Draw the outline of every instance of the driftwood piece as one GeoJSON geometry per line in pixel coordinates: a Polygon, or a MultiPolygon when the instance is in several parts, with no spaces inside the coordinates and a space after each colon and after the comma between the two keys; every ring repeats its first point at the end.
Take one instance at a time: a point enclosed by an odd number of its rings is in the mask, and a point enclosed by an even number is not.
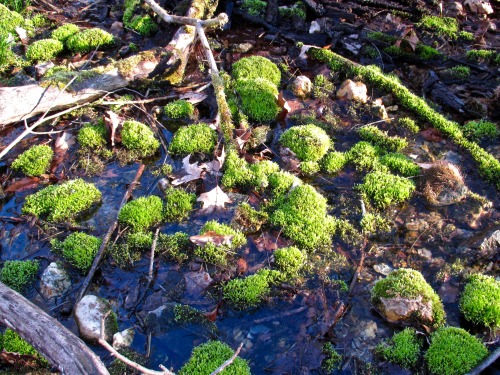
{"type": "Polygon", "coordinates": [[[88,348],[83,341],[72,333],[61,324],[18,293],[12,290],[0,282],[0,322],[14,330],[24,339],[28,342],[55,367],[64,374],[73,375],[88,375],[92,374],[101,375],[109,374],[106,368],[97,355],[88,348]]]}

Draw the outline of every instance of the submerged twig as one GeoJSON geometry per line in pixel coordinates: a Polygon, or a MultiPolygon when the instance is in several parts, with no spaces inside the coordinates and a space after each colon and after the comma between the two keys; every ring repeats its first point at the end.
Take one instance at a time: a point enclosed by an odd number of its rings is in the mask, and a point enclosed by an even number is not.
{"type": "Polygon", "coordinates": [[[243,343],[241,343],[238,348],[234,353],[232,357],[227,360],[219,367],[210,374],[211,375],[215,375],[220,373],[227,367],[231,365],[239,354],[243,346],[243,343]]]}
{"type": "Polygon", "coordinates": [[[150,260],[149,271],[148,279],[150,284],[150,286],[153,280],[153,268],[155,256],[155,252],[160,228],[158,227],[155,232],[155,233],[151,248],[150,260]]]}

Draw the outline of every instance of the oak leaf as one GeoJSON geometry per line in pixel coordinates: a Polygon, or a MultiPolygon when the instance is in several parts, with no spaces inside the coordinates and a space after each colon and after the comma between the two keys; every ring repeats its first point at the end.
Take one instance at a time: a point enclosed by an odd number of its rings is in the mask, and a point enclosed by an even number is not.
{"type": "Polygon", "coordinates": [[[225,203],[232,203],[227,194],[218,186],[211,190],[200,195],[197,200],[203,203],[202,211],[205,213],[211,213],[218,209],[224,209],[225,203]]]}

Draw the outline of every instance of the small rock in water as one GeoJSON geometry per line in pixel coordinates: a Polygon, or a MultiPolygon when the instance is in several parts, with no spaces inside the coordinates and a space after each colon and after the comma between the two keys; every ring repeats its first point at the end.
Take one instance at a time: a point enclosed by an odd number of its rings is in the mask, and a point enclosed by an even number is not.
{"type": "Polygon", "coordinates": [[[349,79],[342,83],[341,87],[337,92],[337,97],[340,99],[344,99],[357,101],[362,103],[366,103],[367,99],[367,88],[365,84],[361,82],[354,82],[349,79]]]}
{"type": "Polygon", "coordinates": [[[316,21],[312,21],[309,29],[309,33],[311,34],[320,32],[321,30],[320,24],[316,21]]]}
{"type": "Polygon", "coordinates": [[[305,76],[298,76],[294,81],[292,84],[292,90],[295,96],[299,98],[306,98],[310,95],[312,88],[312,84],[309,78],[305,76]]]}
{"type": "Polygon", "coordinates": [[[424,170],[423,181],[423,195],[430,204],[434,206],[447,206],[458,202],[465,198],[468,190],[464,182],[463,176],[457,166],[447,161],[439,161],[432,164],[429,169],[424,170]]]}
{"type": "Polygon", "coordinates": [[[430,250],[423,248],[417,250],[417,253],[422,257],[429,260],[432,259],[432,252],[430,250]]]}
{"type": "MultiPolygon", "coordinates": [[[[109,302],[94,295],[85,295],[78,303],[75,308],[74,317],[80,333],[80,336],[85,340],[94,341],[100,339],[101,317],[112,310],[109,302]]],[[[116,316],[112,313],[109,314],[104,323],[105,327],[105,337],[106,341],[110,341],[117,330],[116,316]]]]}
{"type": "Polygon", "coordinates": [[[377,272],[381,274],[386,276],[390,274],[393,270],[393,268],[387,264],[383,263],[381,263],[373,266],[373,269],[377,272]]]}
{"type": "Polygon", "coordinates": [[[59,296],[63,295],[71,286],[71,282],[70,278],[68,274],[63,267],[59,266],[56,262],[52,262],[44,271],[41,277],[41,282],[40,286],[42,295],[48,299],[59,296]]]}
{"type": "Polygon", "coordinates": [[[236,53],[245,53],[249,51],[254,47],[252,43],[246,42],[247,43],[242,43],[236,44],[233,46],[232,51],[236,53]]]}
{"type": "Polygon", "coordinates": [[[126,348],[131,346],[132,343],[135,335],[135,331],[132,327],[121,332],[118,332],[113,335],[113,347],[118,350],[126,348]]]}

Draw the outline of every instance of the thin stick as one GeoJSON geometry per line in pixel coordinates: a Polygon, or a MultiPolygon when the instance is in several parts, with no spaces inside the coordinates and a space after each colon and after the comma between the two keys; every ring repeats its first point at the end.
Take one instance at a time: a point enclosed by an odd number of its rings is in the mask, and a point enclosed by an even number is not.
{"type": "Polygon", "coordinates": [[[155,254],[156,247],[160,228],[158,227],[155,232],[155,235],[152,244],[151,249],[150,260],[149,271],[149,275],[148,277],[150,286],[153,280],[153,269],[155,254]]]}
{"type": "Polygon", "coordinates": [[[365,258],[366,253],[365,252],[366,243],[367,243],[365,238],[365,240],[361,250],[361,258],[357,268],[353,276],[353,278],[350,285],[348,295],[351,296],[353,290],[356,284],[358,278],[361,272],[365,258]]]}
{"type": "Polygon", "coordinates": [[[258,324],[269,321],[299,313],[309,308],[307,306],[303,306],[296,309],[287,311],[282,313],[267,317],[259,319],[254,320],[254,323],[258,324]]]}
{"type": "Polygon", "coordinates": [[[227,360],[219,367],[210,374],[211,375],[215,375],[220,373],[227,367],[231,365],[239,354],[243,346],[243,343],[241,343],[238,348],[235,352],[232,357],[227,360]]]}
{"type": "MultiPolygon", "coordinates": [[[[91,268],[83,283],[82,287],[75,303],[75,307],[77,302],[81,300],[86,292],[89,286],[103,256],[105,252],[106,247],[110,239],[118,224],[118,220],[117,217],[108,230],[95,257],[91,268]]],[[[141,163],[138,169],[133,181],[129,186],[121,201],[118,211],[123,207],[130,197],[142,174],[145,168],[145,165],[141,163]]]]}
{"type": "Polygon", "coordinates": [[[179,97],[179,95],[175,94],[176,95],[171,95],[159,97],[140,100],[132,101],[106,101],[94,103],[97,105],[118,105],[139,104],[144,104],[151,103],[151,102],[164,100],[171,99],[179,97]]]}

